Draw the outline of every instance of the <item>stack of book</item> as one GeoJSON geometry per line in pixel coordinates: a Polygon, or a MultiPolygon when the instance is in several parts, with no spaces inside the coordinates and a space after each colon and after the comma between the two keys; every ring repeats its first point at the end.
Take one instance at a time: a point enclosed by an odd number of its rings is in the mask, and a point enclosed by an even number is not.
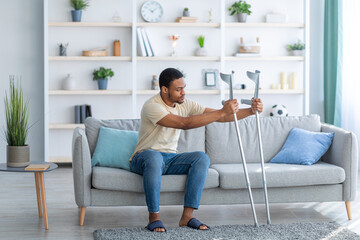
{"type": "Polygon", "coordinates": [[[75,123],[77,124],[84,123],[85,119],[88,117],[92,117],[91,105],[75,105],[75,123]]]}
{"type": "Polygon", "coordinates": [[[197,17],[178,17],[176,20],[176,22],[181,23],[192,23],[197,22],[197,17]]]}
{"type": "Polygon", "coordinates": [[[140,52],[143,57],[149,56],[150,57],[155,56],[154,52],[149,40],[147,32],[145,28],[137,28],[137,32],[139,47],[140,52]]]}

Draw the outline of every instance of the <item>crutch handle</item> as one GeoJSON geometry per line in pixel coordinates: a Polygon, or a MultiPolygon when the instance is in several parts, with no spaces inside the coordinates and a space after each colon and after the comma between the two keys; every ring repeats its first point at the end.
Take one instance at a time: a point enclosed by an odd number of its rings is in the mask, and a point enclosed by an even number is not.
{"type": "Polygon", "coordinates": [[[222,102],[222,105],[224,105],[226,101],[224,100],[222,100],[221,104],[222,102]]]}
{"type": "Polygon", "coordinates": [[[252,105],[253,101],[248,99],[241,99],[241,104],[252,105]]]}

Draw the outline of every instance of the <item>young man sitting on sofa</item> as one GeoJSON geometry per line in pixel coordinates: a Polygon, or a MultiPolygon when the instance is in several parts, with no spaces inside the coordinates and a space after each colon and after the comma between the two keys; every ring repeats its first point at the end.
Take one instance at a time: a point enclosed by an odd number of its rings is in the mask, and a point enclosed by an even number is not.
{"type": "Polygon", "coordinates": [[[131,159],[131,171],[143,176],[143,183],[145,195],[149,213],[149,222],[147,229],[151,231],[164,232],[166,229],[160,220],[159,209],[159,204],[161,181],[161,176],[168,174],[187,174],[186,188],[183,213],[178,226],[188,226],[196,229],[205,230],[210,228],[193,217],[193,210],[198,209],[203,188],[207,175],[210,160],[206,153],[199,151],[195,152],[177,153],[177,146],[181,129],[189,129],[201,127],[216,121],[219,122],[228,122],[233,121],[233,114],[237,112],[237,119],[241,119],[254,114],[256,109],[261,113],[263,109],[263,105],[260,99],[256,99],[250,108],[242,109],[238,109],[238,103],[236,99],[225,102],[223,108],[218,110],[204,107],[194,101],[185,98],[185,90],[186,85],[181,72],[173,68],[167,68],[160,74],[159,83],[161,89],[160,93],[149,99],[143,106],[141,113],[141,123],[139,133],[139,139],[133,155],[131,159]]]}

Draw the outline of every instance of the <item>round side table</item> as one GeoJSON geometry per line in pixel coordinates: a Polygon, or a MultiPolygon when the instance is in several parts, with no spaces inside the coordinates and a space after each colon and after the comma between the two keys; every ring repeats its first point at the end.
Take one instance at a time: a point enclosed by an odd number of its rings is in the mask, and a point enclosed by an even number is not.
{"type": "Polygon", "coordinates": [[[49,168],[43,171],[25,171],[25,167],[8,167],[6,163],[0,163],[0,171],[26,173],[33,172],[35,176],[35,182],[37,198],[38,210],[39,217],[42,217],[42,212],[44,216],[44,221],[46,231],[49,228],[48,223],[47,209],[46,200],[45,188],[44,179],[44,172],[49,172],[57,168],[57,164],[49,162],[30,162],[30,164],[49,164],[50,166],[49,168]]]}

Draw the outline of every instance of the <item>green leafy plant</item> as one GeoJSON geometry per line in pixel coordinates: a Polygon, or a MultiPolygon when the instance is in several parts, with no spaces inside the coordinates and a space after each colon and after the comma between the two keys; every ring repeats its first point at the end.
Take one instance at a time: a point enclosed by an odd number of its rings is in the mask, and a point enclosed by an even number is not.
{"type": "Polygon", "coordinates": [[[70,0],[70,2],[71,6],[75,9],[73,10],[85,10],[88,6],[89,8],[89,1],[83,0],[70,0]]]}
{"type": "Polygon", "coordinates": [[[189,11],[189,8],[184,8],[184,11],[189,11]]]}
{"type": "Polygon", "coordinates": [[[244,13],[245,13],[249,15],[251,14],[250,7],[251,9],[251,5],[246,3],[247,2],[243,1],[239,0],[241,1],[236,2],[229,8],[230,14],[231,16],[235,14],[244,13]]]}
{"type": "Polygon", "coordinates": [[[299,40],[298,42],[293,44],[289,44],[287,45],[287,49],[288,51],[299,50],[304,50],[305,48],[305,44],[299,40]]]}
{"type": "Polygon", "coordinates": [[[105,69],[104,67],[100,67],[100,69],[98,70],[94,70],[93,73],[93,80],[96,80],[104,78],[110,78],[114,76],[114,73],[111,68],[105,69]]]}
{"type": "Polygon", "coordinates": [[[201,35],[202,36],[198,36],[197,38],[200,48],[203,48],[204,46],[205,36],[201,35]]]}
{"type": "Polygon", "coordinates": [[[8,96],[6,90],[5,93],[6,95],[4,100],[5,104],[6,126],[5,132],[6,140],[9,146],[25,146],[29,128],[28,127],[29,109],[28,105],[28,101],[25,102],[23,96],[23,91],[20,84],[19,87],[19,82],[15,85],[15,76],[10,76],[10,95],[8,96]]]}

